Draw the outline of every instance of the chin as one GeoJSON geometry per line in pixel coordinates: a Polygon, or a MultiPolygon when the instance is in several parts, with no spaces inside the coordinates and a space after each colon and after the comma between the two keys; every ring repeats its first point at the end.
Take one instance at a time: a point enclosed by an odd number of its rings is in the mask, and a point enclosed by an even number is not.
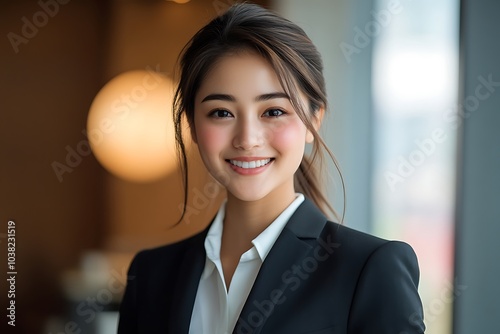
{"type": "Polygon", "coordinates": [[[227,190],[232,196],[241,201],[250,202],[261,200],[268,194],[260,189],[260,191],[251,191],[253,190],[248,188],[244,191],[232,191],[228,188],[227,190]]]}

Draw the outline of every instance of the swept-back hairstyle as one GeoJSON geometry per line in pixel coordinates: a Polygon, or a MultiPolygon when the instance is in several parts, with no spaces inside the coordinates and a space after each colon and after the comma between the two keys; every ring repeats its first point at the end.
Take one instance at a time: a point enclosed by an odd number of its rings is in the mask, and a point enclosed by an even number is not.
{"type": "Polygon", "coordinates": [[[214,19],[196,33],[184,48],[180,60],[180,80],[174,96],[173,109],[177,150],[183,175],[184,191],[184,208],[180,221],[184,217],[187,201],[188,181],[186,152],[182,132],[183,116],[185,116],[190,127],[194,127],[194,111],[195,97],[206,75],[221,57],[231,54],[246,51],[256,52],[268,61],[275,71],[283,88],[296,112],[314,138],[311,157],[304,156],[300,165],[294,176],[294,187],[297,192],[301,192],[315,203],[328,217],[328,210],[338,219],[336,212],[329,203],[322,188],[323,183],[320,177],[324,169],[324,151],[328,152],[338,170],[338,163],[314,127],[314,118],[321,109],[327,110],[327,101],[321,56],[305,32],[295,24],[255,4],[241,3],[232,6],[223,14],[214,19]],[[304,106],[299,97],[299,91],[307,97],[308,103],[304,106]]]}

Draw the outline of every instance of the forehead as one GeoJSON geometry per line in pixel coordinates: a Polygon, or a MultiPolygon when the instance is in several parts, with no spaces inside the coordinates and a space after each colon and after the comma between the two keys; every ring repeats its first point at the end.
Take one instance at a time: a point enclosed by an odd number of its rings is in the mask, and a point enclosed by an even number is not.
{"type": "Polygon", "coordinates": [[[197,95],[197,101],[207,94],[216,93],[221,93],[244,97],[247,96],[251,97],[272,92],[284,92],[279,80],[275,71],[269,62],[261,56],[252,52],[241,52],[226,55],[220,58],[209,71],[205,77],[201,85],[197,95]]]}

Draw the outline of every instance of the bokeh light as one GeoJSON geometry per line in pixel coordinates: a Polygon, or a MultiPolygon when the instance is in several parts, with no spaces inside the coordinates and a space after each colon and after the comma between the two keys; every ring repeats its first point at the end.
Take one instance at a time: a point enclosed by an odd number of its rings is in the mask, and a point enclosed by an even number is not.
{"type": "Polygon", "coordinates": [[[89,141],[93,152],[98,161],[112,174],[126,180],[138,182],[147,182],[156,180],[173,171],[176,167],[175,146],[173,124],[171,114],[173,90],[172,81],[164,75],[150,70],[137,70],[124,73],[114,78],[103,87],[97,95],[92,103],[88,117],[87,128],[89,141]]]}

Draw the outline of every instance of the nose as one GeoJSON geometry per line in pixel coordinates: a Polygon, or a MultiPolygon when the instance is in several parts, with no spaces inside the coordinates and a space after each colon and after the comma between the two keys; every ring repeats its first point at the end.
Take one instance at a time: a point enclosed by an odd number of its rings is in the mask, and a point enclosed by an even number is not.
{"type": "Polygon", "coordinates": [[[233,140],[233,146],[238,149],[243,150],[251,150],[255,148],[259,147],[263,145],[265,141],[265,131],[262,125],[258,120],[250,119],[243,119],[242,117],[239,121],[235,129],[235,132],[233,140]]]}

